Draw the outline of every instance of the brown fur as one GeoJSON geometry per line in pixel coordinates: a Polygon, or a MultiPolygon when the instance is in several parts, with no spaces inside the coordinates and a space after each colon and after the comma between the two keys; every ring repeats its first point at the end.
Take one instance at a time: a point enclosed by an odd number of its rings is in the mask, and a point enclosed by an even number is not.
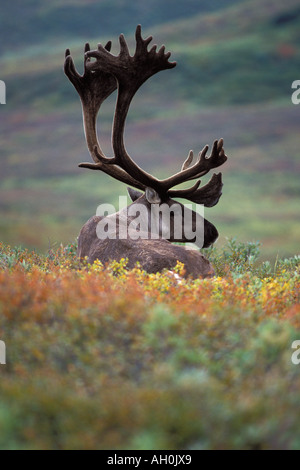
{"type": "Polygon", "coordinates": [[[138,261],[143,269],[149,273],[161,272],[165,269],[173,269],[176,265],[178,261],[184,264],[185,268],[185,277],[199,278],[200,277],[211,277],[215,275],[214,270],[210,262],[197,250],[191,250],[179,245],[175,245],[164,239],[153,240],[149,239],[144,239],[132,240],[110,239],[102,240],[98,239],[96,232],[97,223],[102,219],[98,216],[93,216],[83,227],[79,235],[78,244],[78,256],[83,260],[86,256],[89,263],[92,263],[98,259],[104,264],[108,263],[113,260],[118,261],[123,258],[128,258],[128,265],[129,270],[135,267],[138,261]]]}

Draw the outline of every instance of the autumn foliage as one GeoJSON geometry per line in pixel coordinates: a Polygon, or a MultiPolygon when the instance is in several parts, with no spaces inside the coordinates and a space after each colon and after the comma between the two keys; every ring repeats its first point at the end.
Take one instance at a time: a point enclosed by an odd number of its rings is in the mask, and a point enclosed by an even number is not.
{"type": "Polygon", "coordinates": [[[6,342],[8,364],[0,366],[0,448],[5,449],[300,449],[300,435],[298,417],[300,402],[300,366],[292,363],[292,342],[300,338],[300,257],[277,261],[276,266],[258,262],[258,244],[241,244],[231,239],[221,252],[214,249],[207,252],[217,271],[216,278],[192,281],[179,278],[184,266],[177,265],[176,273],[148,274],[137,268],[131,272],[126,269],[126,260],[103,267],[100,262],[91,266],[77,263],[74,246],[62,247],[43,256],[26,250],[0,245],[0,339],[6,342]]]}

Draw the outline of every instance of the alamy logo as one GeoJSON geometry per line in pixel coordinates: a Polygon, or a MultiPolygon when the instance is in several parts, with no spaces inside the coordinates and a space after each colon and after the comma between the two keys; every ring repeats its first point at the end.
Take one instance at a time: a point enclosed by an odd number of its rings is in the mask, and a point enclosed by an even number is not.
{"type": "Polygon", "coordinates": [[[296,349],[295,353],[294,351],[291,357],[291,360],[293,364],[298,365],[300,364],[300,340],[294,340],[291,346],[292,349],[296,349]]]}
{"type": "Polygon", "coordinates": [[[4,342],[5,341],[0,341],[0,364],[4,365],[5,363],[6,365],[6,346],[4,342]]]}
{"type": "Polygon", "coordinates": [[[291,99],[293,104],[296,105],[300,104],[300,80],[295,80],[292,84],[292,89],[296,89],[295,90],[292,94],[291,99]]]}
{"type": "Polygon", "coordinates": [[[100,240],[111,239],[129,239],[133,240],[142,239],[157,239],[161,238],[195,243],[199,247],[203,247],[204,237],[204,206],[199,204],[194,212],[192,204],[179,204],[174,201],[170,205],[166,203],[146,205],[141,203],[134,203],[126,207],[127,197],[119,196],[119,212],[112,204],[102,204],[98,206],[96,215],[102,217],[97,226],[96,231],[97,235],[100,240]]]}
{"type": "Polygon", "coordinates": [[[6,86],[4,81],[0,80],[0,104],[6,104],[6,86]]]}

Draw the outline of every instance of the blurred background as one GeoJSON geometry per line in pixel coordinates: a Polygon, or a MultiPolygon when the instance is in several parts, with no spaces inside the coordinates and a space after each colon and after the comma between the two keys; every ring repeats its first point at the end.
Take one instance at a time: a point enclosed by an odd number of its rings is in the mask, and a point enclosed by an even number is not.
{"type": "MultiPolygon", "coordinates": [[[[111,39],[114,53],[118,52],[118,35],[124,32],[133,52],[135,26],[142,23],[143,36],[154,35],[153,43],[164,44],[172,53],[171,60],[177,60],[177,67],[154,76],[139,90],[132,105],[126,127],[126,145],[130,154],[141,166],[159,177],[164,177],[179,169],[191,148],[198,153],[206,143],[211,145],[214,139],[223,137],[229,161],[222,168],[224,184],[223,195],[216,207],[206,210],[206,217],[218,227],[220,247],[228,236],[243,241],[261,241],[263,258],[274,259],[299,253],[300,221],[300,106],[292,103],[292,82],[300,79],[300,0],[183,0],[146,0],[64,0],[48,2],[40,0],[3,0],[0,6],[0,79],[6,81],[6,105],[0,104],[0,240],[13,245],[20,245],[41,251],[74,241],[83,223],[94,214],[98,205],[104,202],[117,204],[119,195],[126,195],[126,186],[101,173],[78,168],[78,162],[90,160],[84,138],[79,97],[63,72],[64,52],[69,47],[78,69],[82,73],[84,43],[89,41],[92,48],[111,39]]],[[[108,155],[112,155],[110,140],[115,94],[105,104],[98,120],[101,143],[108,155]]]]}

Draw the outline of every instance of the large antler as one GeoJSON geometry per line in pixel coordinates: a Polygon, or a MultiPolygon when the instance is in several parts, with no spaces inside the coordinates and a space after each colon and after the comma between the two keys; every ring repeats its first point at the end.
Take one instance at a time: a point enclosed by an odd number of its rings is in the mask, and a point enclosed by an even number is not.
{"type": "MultiPolygon", "coordinates": [[[[165,46],[160,47],[158,53],[156,44],[148,52],[148,45],[153,40],[151,36],[144,40],[141,35],[141,25],[136,28],[136,48],[134,56],[130,55],[127,44],[123,35],[120,36],[120,53],[116,56],[110,53],[110,44],[103,47],[100,43],[97,50],[91,51],[87,47],[85,54],[85,74],[80,78],[89,90],[87,99],[82,86],[76,86],[77,75],[75,82],[71,80],[80,95],[83,105],[83,111],[91,114],[92,118],[88,117],[83,118],[86,124],[91,118],[93,126],[85,126],[87,137],[88,146],[96,164],[84,163],[79,165],[82,167],[101,170],[127,183],[131,178],[131,185],[140,189],[152,188],[156,190],[161,197],[183,197],[194,202],[210,206],[215,205],[221,196],[222,184],[221,174],[214,175],[206,186],[199,189],[200,181],[190,188],[183,190],[171,190],[172,187],[189,180],[197,179],[225,162],[227,158],[224,152],[222,139],[215,141],[209,158],[207,158],[208,145],[201,151],[197,161],[191,166],[193,159],[193,154],[191,150],[180,172],[164,180],[160,180],[141,169],[129,156],[124,145],[124,135],[125,123],[130,104],[136,92],[145,81],[157,72],[175,67],[176,62],[169,62],[170,52],[165,53],[165,46]],[[113,76],[118,86],[118,96],[113,127],[112,142],[115,157],[109,158],[105,156],[95,138],[94,128],[97,113],[103,100],[114,90],[112,80],[113,76]],[[96,104],[90,105],[94,95],[96,104]],[[103,91],[98,91],[103,85],[103,91]],[[123,174],[119,173],[122,168],[123,174]],[[91,61],[92,57],[96,61],[91,61]]],[[[74,66],[69,55],[66,60],[68,77],[71,79],[69,70],[74,71],[74,66]]]]}
{"type": "MultiPolygon", "coordinates": [[[[140,189],[145,189],[144,186],[134,179],[121,168],[114,165],[109,166],[102,163],[98,156],[106,157],[100,146],[97,135],[96,126],[97,116],[102,103],[117,87],[117,82],[113,75],[100,71],[92,71],[87,68],[87,64],[90,60],[85,54],[91,49],[87,42],[85,46],[84,71],[83,75],[79,74],[76,69],[69,49],[66,50],[64,68],[65,73],[77,91],[81,100],[83,116],[83,121],[87,145],[91,155],[96,165],[87,163],[79,165],[93,169],[98,169],[121,181],[140,189]]],[[[104,48],[108,51],[111,49],[111,42],[109,41],[104,48]]]]}

